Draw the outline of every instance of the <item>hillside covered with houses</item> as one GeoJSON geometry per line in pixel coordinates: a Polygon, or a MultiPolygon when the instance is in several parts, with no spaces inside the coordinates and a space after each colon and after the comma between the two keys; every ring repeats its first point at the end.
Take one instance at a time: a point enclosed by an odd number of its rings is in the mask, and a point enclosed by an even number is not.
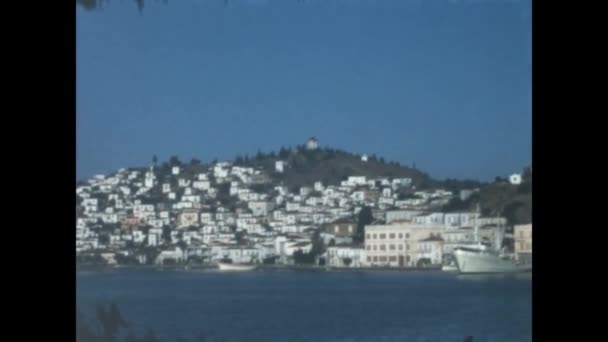
{"type": "Polygon", "coordinates": [[[481,226],[481,235],[489,244],[519,252],[526,244],[519,243],[516,228],[531,222],[531,169],[488,183],[452,180],[436,181],[424,172],[373,156],[361,155],[320,147],[317,139],[311,138],[303,145],[254,156],[238,156],[233,160],[204,164],[195,159],[185,164],[175,157],[161,164],[154,158],[150,166],[120,169],[110,175],[97,175],[76,185],[76,247],[78,264],[207,264],[226,258],[239,262],[253,262],[271,264],[324,264],[339,267],[414,266],[423,261],[433,264],[441,263],[455,245],[470,240],[473,225],[481,226]],[[498,241],[499,229],[506,229],[508,238],[498,241]],[[479,202],[482,212],[472,210],[479,202]]]}

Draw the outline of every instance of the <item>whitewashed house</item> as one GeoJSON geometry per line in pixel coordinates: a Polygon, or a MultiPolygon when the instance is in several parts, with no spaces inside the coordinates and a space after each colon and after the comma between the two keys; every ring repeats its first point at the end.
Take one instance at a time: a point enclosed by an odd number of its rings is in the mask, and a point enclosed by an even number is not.
{"type": "Polygon", "coordinates": [[[287,202],[285,207],[286,211],[290,212],[294,212],[299,211],[300,207],[300,203],[296,202],[287,202]]]}
{"type": "Polygon", "coordinates": [[[206,180],[197,180],[192,183],[192,187],[199,190],[205,191],[210,189],[211,185],[210,181],[206,180]]]}
{"type": "Polygon", "coordinates": [[[312,191],[312,189],[308,187],[301,187],[299,191],[300,195],[300,196],[305,197],[309,195],[312,191]]]}
{"type": "Polygon", "coordinates": [[[163,250],[157,257],[155,261],[156,264],[160,264],[164,263],[165,260],[170,259],[180,262],[184,260],[185,256],[184,251],[179,247],[177,246],[173,248],[175,249],[167,250],[163,250]]]}
{"type": "Polygon", "coordinates": [[[417,258],[417,262],[423,259],[427,259],[432,264],[437,265],[442,264],[443,258],[443,244],[444,242],[442,238],[433,235],[426,238],[418,241],[417,251],[418,253],[417,258]]]}
{"type": "Polygon", "coordinates": [[[248,206],[249,208],[252,212],[254,216],[267,216],[270,212],[270,211],[274,209],[274,204],[273,202],[265,201],[251,201],[253,202],[248,202],[248,206]]]}
{"type": "Polygon", "coordinates": [[[340,246],[332,246],[328,247],[325,254],[327,266],[338,267],[361,267],[365,266],[366,260],[366,250],[362,247],[355,246],[349,245],[344,245],[340,246]]]}
{"type": "Polygon", "coordinates": [[[275,162],[275,171],[279,173],[283,173],[284,171],[285,166],[285,162],[281,160],[279,160],[275,162]]]}
{"type": "Polygon", "coordinates": [[[198,210],[189,210],[187,209],[178,214],[177,221],[177,228],[182,228],[190,226],[198,225],[200,216],[200,214],[198,210]]]}
{"type": "Polygon", "coordinates": [[[398,221],[411,221],[413,218],[422,214],[422,210],[388,210],[385,215],[387,224],[390,223],[398,221]]]}
{"type": "Polygon", "coordinates": [[[360,186],[366,185],[367,181],[365,176],[349,176],[346,182],[347,182],[348,186],[355,186],[362,185],[360,186]]]}
{"type": "Polygon", "coordinates": [[[209,212],[204,212],[200,214],[200,222],[205,224],[209,224],[214,221],[214,219],[215,215],[213,213],[209,212]]]}
{"type": "Polygon", "coordinates": [[[309,150],[315,150],[319,148],[319,144],[317,139],[314,137],[310,137],[306,143],[306,149],[309,150]]]}
{"type": "Polygon", "coordinates": [[[437,224],[443,225],[444,223],[444,219],[445,213],[436,212],[435,213],[431,213],[427,215],[424,215],[418,216],[414,218],[414,222],[417,224],[424,225],[439,225],[437,224]]]}
{"type": "Polygon", "coordinates": [[[143,243],[146,237],[144,233],[140,230],[134,230],[133,232],[132,230],[133,242],[136,243],[143,243]]]}
{"type": "Polygon", "coordinates": [[[411,185],[412,183],[412,179],[410,178],[396,178],[392,180],[392,184],[391,185],[393,189],[395,189],[401,187],[407,187],[411,185]]]}
{"type": "Polygon", "coordinates": [[[518,185],[521,184],[522,180],[522,178],[521,174],[517,173],[516,173],[509,175],[509,180],[510,184],[514,185],[518,185]]]}
{"type": "Polygon", "coordinates": [[[183,197],[182,195],[181,201],[184,202],[200,203],[201,199],[199,195],[184,195],[183,197]]]}
{"type": "Polygon", "coordinates": [[[172,175],[179,175],[180,171],[180,167],[178,166],[173,166],[171,170],[172,175]]]}

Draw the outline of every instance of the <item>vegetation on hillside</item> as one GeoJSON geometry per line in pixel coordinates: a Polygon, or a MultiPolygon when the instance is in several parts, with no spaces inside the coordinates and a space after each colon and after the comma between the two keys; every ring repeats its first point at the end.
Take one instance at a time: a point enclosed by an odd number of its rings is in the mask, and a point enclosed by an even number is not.
{"type": "Polygon", "coordinates": [[[529,167],[525,167],[522,173],[522,183],[518,185],[511,184],[498,176],[494,183],[483,185],[479,188],[479,192],[475,193],[470,197],[463,201],[458,197],[453,198],[449,203],[441,209],[446,212],[463,211],[474,211],[476,206],[479,202],[482,216],[489,217],[497,217],[499,216],[507,218],[507,225],[524,224],[532,222],[532,169],[529,167]]]}
{"type": "Polygon", "coordinates": [[[244,156],[236,156],[234,165],[262,168],[269,173],[273,181],[282,183],[292,189],[296,189],[302,186],[310,186],[317,181],[321,181],[325,185],[337,185],[349,176],[383,177],[392,178],[412,178],[414,185],[423,187],[425,183],[432,184],[430,177],[425,173],[407,166],[403,166],[396,162],[387,162],[382,158],[374,156],[369,157],[367,162],[362,161],[359,155],[340,150],[329,148],[322,148],[314,150],[307,150],[302,144],[293,148],[281,148],[278,153],[272,152],[268,153],[258,152],[254,157],[244,156]],[[286,162],[285,172],[281,173],[275,172],[275,162],[280,160],[286,162]]]}

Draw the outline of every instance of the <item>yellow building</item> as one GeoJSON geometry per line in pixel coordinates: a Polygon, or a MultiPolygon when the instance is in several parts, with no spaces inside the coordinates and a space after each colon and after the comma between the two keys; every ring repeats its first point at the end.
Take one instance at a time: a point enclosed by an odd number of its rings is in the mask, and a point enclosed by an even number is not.
{"type": "Polygon", "coordinates": [[[403,267],[410,266],[415,266],[420,256],[420,241],[433,236],[440,237],[444,231],[444,225],[423,225],[406,222],[400,222],[387,225],[369,225],[365,227],[365,233],[366,265],[373,266],[403,267]]]}
{"type": "Polygon", "coordinates": [[[526,263],[532,263],[532,224],[518,225],[514,225],[514,250],[518,261],[526,263]]]}

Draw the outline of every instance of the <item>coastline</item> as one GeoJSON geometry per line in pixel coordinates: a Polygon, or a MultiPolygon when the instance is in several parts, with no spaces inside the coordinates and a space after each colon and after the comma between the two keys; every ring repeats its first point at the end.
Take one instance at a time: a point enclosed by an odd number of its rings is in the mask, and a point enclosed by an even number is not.
{"type": "MultiPolygon", "coordinates": [[[[309,265],[260,265],[253,271],[294,271],[317,272],[352,272],[371,271],[415,272],[425,271],[423,272],[437,271],[441,272],[441,266],[425,267],[337,267],[309,265]]],[[[186,272],[209,271],[214,271],[219,270],[215,264],[206,264],[204,265],[112,265],[76,265],[76,272],[101,272],[124,271],[131,271],[135,272],[142,271],[181,271],[186,272]]]]}

